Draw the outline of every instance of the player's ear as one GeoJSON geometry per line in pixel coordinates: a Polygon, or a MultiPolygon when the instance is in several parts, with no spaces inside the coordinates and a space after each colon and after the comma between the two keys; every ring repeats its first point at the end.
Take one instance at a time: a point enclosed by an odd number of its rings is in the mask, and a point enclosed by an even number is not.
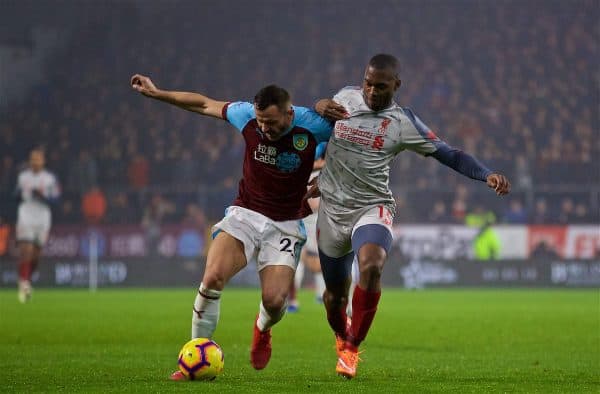
{"type": "Polygon", "coordinates": [[[397,90],[401,85],[401,80],[398,78],[396,78],[395,85],[395,90],[397,90]]]}

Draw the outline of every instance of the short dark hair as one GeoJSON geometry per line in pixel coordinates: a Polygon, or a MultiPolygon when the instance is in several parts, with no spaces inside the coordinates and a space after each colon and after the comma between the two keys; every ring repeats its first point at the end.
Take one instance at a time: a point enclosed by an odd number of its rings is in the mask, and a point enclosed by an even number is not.
{"type": "Polygon", "coordinates": [[[289,93],[284,89],[276,85],[269,85],[264,87],[255,95],[254,99],[254,103],[258,110],[264,110],[270,106],[275,105],[282,111],[286,111],[291,100],[289,93]]]}
{"type": "Polygon", "coordinates": [[[399,74],[399,62],[395,56],[388,54],[377,54],[371,58],[369,62],[369,66],[379,70],[384,70],[382,69],[390,68],[394,70],[399,74]]]}

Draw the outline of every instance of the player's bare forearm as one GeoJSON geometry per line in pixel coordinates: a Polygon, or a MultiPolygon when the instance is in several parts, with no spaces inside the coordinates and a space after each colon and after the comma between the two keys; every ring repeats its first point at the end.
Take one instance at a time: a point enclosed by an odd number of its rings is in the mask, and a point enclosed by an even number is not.
{"type": "Polygon", "coordinates": [[[131,79],[131,84],[132,88],[145,96],[160,100],[179,107],[183,109],[204,115],[222,119],[222,110],[226,103],[221,101],[214,100],[198,93],[177,91],[164,90],[157,88],[150,78],[136,73],[131,79]]]}
{"type": "Polygon", "coordinates": [[[221,113],[223,106],[227,103],[223,102],[218,102],[200,94],[191,92],[169,91],[159,90],[154,98],[177,106],[183,109],[194,112],[213,117],[222,118],[221,113]]]}

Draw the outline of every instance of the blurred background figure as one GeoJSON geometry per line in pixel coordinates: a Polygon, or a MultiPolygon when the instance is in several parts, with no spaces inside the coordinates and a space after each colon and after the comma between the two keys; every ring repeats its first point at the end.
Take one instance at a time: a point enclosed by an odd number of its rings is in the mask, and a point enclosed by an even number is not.
{"type": "Polygon", "coordinates": [[[175,214],[175,205],[160,194],[155,193],[151,198],[145,208],[142,219],[141,224],[145,231],[146,239],[146,244],[149,245],[151,254],[158,255],[158,242],[161,232],[161,225],[165,223],[171,215],[175,214]]]}
{"type": "Polygon", "coordinates": [[[89,151],[83,148],[79,153],[78,159],[74,162],[70,163],[67,179],[66,186],[69,190],[77,191],[79,193],[86,193],[93,187],[97,186],[97,165],[95,159],[91,156],[89,151]]]}
{"type": "Polygon", "coordinates": [[[478,230],[473,240],[473,254],[475,259],[481,261],[497,260],[500,254],[501,244],[497,231],[492,227],[496,221],[495,213],[485,209],[482,205],[477,204],[472,212],[466,215],[465,220],[465,224],[470,227],[476,227],[478,230]]]}
{"type": "Polygon", "coordinates": [[[11,229],[9,224],[4,221],[4,220],[0,215],[0,258],[8,253],[10,232],[11,229]]]}
{"type": "Polygon", "coordinates": [[[508,210],[507,208],[504,213],[502,217],[502,222],[510,224],[526,224],[528,220],[528,213],[520,199],[516,198],[510,199],[508,210]]]}
{"type": "Polygon", "coordinates": [[[50,205],[54,204],[60,195],[59,185],[54,175],[45,168],[45,155],[43,149],[35,148],[30,153],[28,167],[19,173],[16,189],[16,195],[20,201],[18,209],[16,229],[16,238],[19,245],[18,279],[18,298],[20,302],[25,303],[31,299],[32,289],[31,281],[40,261],[41,251],[48,238],[51,225],[51,216],[50,205]]]}
{"type": "Polygon", "coordinates": [[[85,220],[88,224],[98,224],[104,220],[107,208],[107,202],[104,194],[98,186],[92,186],[83,196],[81,206],[82,213],[85,220]]]}

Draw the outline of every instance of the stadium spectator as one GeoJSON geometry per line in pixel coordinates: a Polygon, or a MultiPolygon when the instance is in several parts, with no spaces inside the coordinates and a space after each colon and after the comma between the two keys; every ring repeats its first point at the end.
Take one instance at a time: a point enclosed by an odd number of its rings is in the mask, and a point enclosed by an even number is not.
{"type": "Polygon", "coordinates": [[[535,201],[534,210],[530,219],[528,223],[535,224],[548,224],[550,221],[548,210],[548,204],[544,198],[540,198],[535,201]]]}
{"type": "Polygon", "coordinates": [[[579,203],[576,203],[572,217],[572,223],[579,224],[583,224],[588,222],[588,218],[592,216],[589,211],[587,205],[581,202],[577,202],[579,203]]]}
{"type": "Polygon", "coordinates": [[[182,224],[198,230],[202,231],[207,228],[207,221],[206,216],[202,209],[196,204],[191,203],[186,206],[185,212],[185,216],[183,217],[182,224]]]}
{"type": "Polygon", "coordinates": [[[4,221],[2,217],[0,215],[0,258],[8,253],[9,242],[10,238],[10,231],[11,229],[9,224],[5,222],[4,221]]]}
{"type": "Polygon", "coordinates": [[[82,220],[82,214],[78,208],[80,207],[80,199],[79,195],[74,195],[71,193],[65,193],[61,198],[61,199],[56,210],[56,221],[60,223],[67,224],[71,224],[80,223],[82,220]]]}
{"type": "Polygon", "coordinates": [[[184,148],[181,153],[179,158],[172,167],[172,173],[171,178],[175,181],[179,183],[186,184],[191,184],[200,181],[197,174],[199,170],[198,166],[199,162],[198,160],[192,157],[192,153],[190,149],[184,148]]]}
{"type": "Polygon", "coordinates": [[[486,225],[490,225],[496,223],[496,215],[491,211],[486,209],[479,203],[475,205],[474,209],[465,216],[465,220],[464,222],[467,226],[472,227],[482,228],[486,225]]]}
{"type": "Polygon", "coordinates": [[[528,220],[528,213],[523,204],[521,200],[517,198],[512,198],[509,203],[509,207],[504,213],[502,217],[502,222],[510,224],[526,224],[528,220]]]}
{"type": "Polygon", "coordinates": [[[566,197],[561,200],[559,211],[558,219],[558,223],[563,224],[570,224],[573,220],[575,216],[575,204],[572,198],[566,197]]]}
{"type": "Polygon", "coordinates": [[[5,154],[2,158],[0,169],[0,193],[5,192],[12,190],[14,184],[15,174],[16,169],[15,169],[13,157],[9,154],[5,154]]]}
{"type": "Polygon", "coordinates": [[[437,200],[433,205],[430,212],[428,216],[428,220],[430,223],[441,224],[446,224],[455,223],[454,219],[448,212],[446,204],[443,200],[437,200]]]}
{"type": "Polygon", "coordinates": [[[139,214],[136,210],[135,206],[129,202],[129,196],[123,191],[119,191],[108,197],[107,220],[108,222],[116,224],[129,224],[138,222],[137,218],[139,214]]]}
{"type": "Polygon", "coordinates": [[[466,186],[460,184],[456,186],[455,193],[453,201],[451,205],[451,215],[454,221],[458,223],[463,223],[467,214],[468,208],[467,202],[469,197],[469,192],[466,186]]]}
{"type": "Polygon", "coordinates": [[[548,262],[555,259],[559,259],[560,257],[556,250],[547,242],[542,240],[535,246],[530,255],[532,259],[541,261],[548,262]]]}
{"type": "Polygon", "coordinates": [[[150,249],[153,254],[158,255],[158,242],[161,232],[161,226],[168,218],[170,216],[174,214],[176,210],[175,204],[168,200],[159,193],[155,193],[151,198],[147,205],[144,209],[141,224],[145,231],[147,245],[150,245],[150,249]]]}
{"type": "Polygon", "coordinates": [[[105,195],[98,186],[92,186],[83,196],[81,207],[82,213],[84,218],[88,224],[96,224],[101,223],[106,213],[107,204],[105,195]]]}
{"type": "Polygon", "coordinates": [[[134,190],[138,191],[143,190],[148,186],[149,182],[149,174],[150,166],[147,160],[144,155],[140,153],[135,153],[132,160],[131,160],[127,169],[127,173],[129,184],[134,190]]]}
{"type": "Polygon", "coordinates": [[[479,261],[484,261],[497,260],[502,246],[498,234],[494,229],[491,222],[487,221],[478,229],[478,232],[473,240],[473,254],[475,259],[479,261]]]}

